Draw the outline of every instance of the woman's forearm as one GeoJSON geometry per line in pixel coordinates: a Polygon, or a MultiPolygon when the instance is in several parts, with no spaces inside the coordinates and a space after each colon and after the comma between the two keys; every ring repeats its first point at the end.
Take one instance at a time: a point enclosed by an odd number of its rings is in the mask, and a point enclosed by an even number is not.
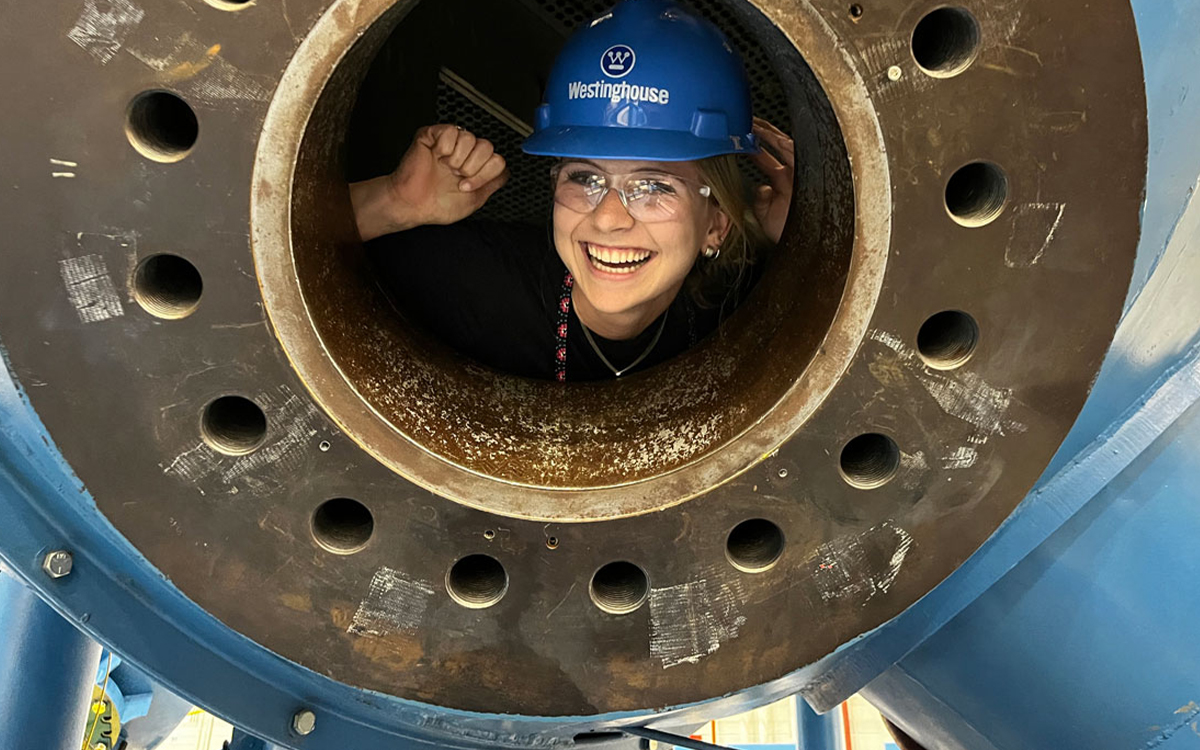
{"type": "Polygon", "coordinates": [[[413,228],[421,223],[409,206],[396,198],[392,191],[390,176],[383,176],[348,185],[357,226],[361,237],[364,242],[380,236],[413,228]]]}

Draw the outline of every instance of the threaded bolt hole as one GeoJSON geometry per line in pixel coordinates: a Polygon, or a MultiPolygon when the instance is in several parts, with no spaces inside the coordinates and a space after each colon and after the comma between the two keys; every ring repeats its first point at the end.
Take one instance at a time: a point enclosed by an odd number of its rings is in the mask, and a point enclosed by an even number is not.
{"type": "Polygon", "coordinates": [[[177,162],[188,155],[198,139],[199,129],[198,121],[192,108],[179,96],[167,91],[148,91],[140,94],[133,99],[127,111],[125,132],[131,145],[143,156],[154,161],[165,163],[177,162]]]}
{"type": "Polygon", "coordinates": [[[365,548],[372,536],[374,527],[373,515],[367,507],[358,501],[348,498],[336,498],[321,503],[313,514],[311,529],[314,540],[323,548],[336,554],[352,554],[365,548]]]}
{"type": "Polygon", "coordinates": [[[862,5],[856,3],[849,6],[849,14],[852,20],[856,22],[862,17],[864,11],[862,5]]]}
{"type": "Polygon", "coordinates": [[[972,316],[962,311],[951,310],[938,313],[928,318],[918,331],[917,340],[918,351],[928,366],[941,370],[955,369],[966,363],[974,353],[979,337],[979,327],[972,316]]]}
{"type": "Polygon", "coordinates": [[[840,468],[843,478],[852,486],[862,489],[870,489],[882,486],[888,482],[895,476],[900,464],[900,451],[895,442],[888,436],[877,433],[867,433],[853,438],[843,447],[840,458],[840,468]]]}
{"type": "Polygon", "coordinates": [[[726,548],[728,558],[733,565],[740,570],[751,573],[763,572],[774,566],[782,554],[785,542],[782,530],[774,523],[765,519],[757,518],[744,521],[735,526],[728,535],[726,548]]]}
{"type": "Polygon", "coordinates": [[[485,608],[496,604],[506,593],[508,586],[508,576],[502,564],[493,557],[483,554],[473,554],[460,559],[452,566],[447,575],[447,589],[453,599],[464,607],[473,608],[485,608]]]}
{"type": "Polygon", "coordinates": [[[244,455],[252,452],[260,446],[265,438],[267,430],[267,420],[261,408],[251,400],[240,396],[230,395],[215,399],[206,408],[201,419],[201,432],[204,439],[213,449],[228,455],[244,455]]]}
{"type": "Polygon", "coordinates": [[[158,254],[143,259],[135,269],[133,281],[133,296],[140,306],[153,316],[164,319],[181,319],[191,314],[197,308],[203,289],[203,282],[200,274],[193,264],[180,256],[168,254],[158,254]]]}
{"type": "Polygon", "coordinates": [[[942,7],[929,12],[915,26],[911,39],[911,48],[913,57],[922,70],[931,77],[948,78],[963,72],[976,59],[980,46],[980,27],[974,16],[963,7],[942,7]]]}
{"type": "Polygon", "coordinates": [[[945,190],[945,206],[952,219],[964,227],[980,227],[989,223],[999,216],[1005,205],[1008,195],[1008,181],[1003,169],[990,162],[979,161],[970,163],[958,169],[947,182],[945,190]]]}
{"type": "Polygon", "coordinates": [[[637,610],[646,599],[649,591],[648,579],[645,573],[639,566],[627,561],[618,561],[604,565],[594,573],[590,586],[590,595],[594,603],[602,610],[611,614],[626,614],[637,610]]]}

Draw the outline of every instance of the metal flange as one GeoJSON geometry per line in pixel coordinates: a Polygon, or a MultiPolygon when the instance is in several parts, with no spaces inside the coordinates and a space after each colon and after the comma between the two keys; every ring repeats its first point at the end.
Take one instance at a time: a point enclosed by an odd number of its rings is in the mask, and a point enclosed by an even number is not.
{"type": "Polygon", "coordinates": [[[790,96],[801,172],[791,224],[761,286],[722,333],[672,363],[626,381],[566,387],[523,381],[471,365],[403,324],[373,290],[355,238],[337,155],[356,87],[378,45],[411,4],[364,0],[291,0],[285,5],[185,2],[144,9],[129,0],[75,0],[11,12],[4,69],[31,71],[3,82],[23,113],[0,124],[5,142],[24,144],[2,157],[15,188],[1,210],[10,241],[0,261],[0,339],[39,416],[107,519],[190,599],[234,630],[293,662],[352,686],[451,710],[573,718],[680,706],[778,680],[897,614],[944,578],[990,535],[1035,481],[1075,418],[1112,335],[1133,264],[1145,162],[1145,106],[1133,20],[1127,3],[1029,0],[890,8],[785,0],[730,4],[770,50],[790,96]]]}

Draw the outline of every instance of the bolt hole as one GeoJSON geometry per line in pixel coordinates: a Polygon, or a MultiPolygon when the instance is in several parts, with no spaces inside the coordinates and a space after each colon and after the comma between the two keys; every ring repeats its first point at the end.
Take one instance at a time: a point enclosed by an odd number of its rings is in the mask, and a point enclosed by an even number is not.
{"type": "Polygon", "coordinates": [[[559,541],[557,537],[551,536],[546,539],[546,544],[547,548],[552,549],[556,549],[559,545],[559,541]]]}
{"type": "Polygon", "coordinates": [[[764,571],[772,567],[778,560],[784,548],[784,534],[777,525],[765,519],[758,518],[744,521],[733,528],[728,536],[726,545],[728,558],[735,567],[745,572],[755,573],[764,571]]]}
{"type": "Polygon", "coordinates": [[[594,573],[590,586],[590,594],[593,601],[600,609],[612,614],[625,614],[634,611],[640,607],[647,597],[649,588],[647,576],[639,566],[625,561],[617,561],[605,565],[594,573]]]}
{"type": "Polygon", "coordinates": [[[973,317],[965,312],[951,310],[937,313],[926,320],[919,330],[917,337],[917,349],[928,366],[936,369],[947,370],[956,368],[967,362],[974,352],[979,338],[979,328],[973,317]]]}
{"type": "Polygon", "coordinates": [[[318,445],[319,450],[322,452],[328,452],[331,448],[331,443],[326,440],[322,440],[318,445]]]}
{"type": "Polygon", "coordinates": [[[202,436],[211,447],[220,452],[229,455],[246,455],[260,446],[266,436],[267,420],[262,410],[251,400],[240,396],[230,395],[221,397],[211,402],[204,411],[201,427],[202,436]]]}
{"type": "Polygon", "coordinates": [[[508,576],[501,563],[490,556],[482,554],[471,554],[457,561],[451,568],[447,575],[447,588],[452,598],[464,607],[473,608],[486,608],[498,602],[506,593],[508,585],[508,576]]]}
{"type": "Polygon", "coordinates": [[[184,100],[172,93],[164,91],[149,91],[139,94],[131,103],[127,111],[126,134],[131,144],[140,154],[149,159],[164,163],[176,162],[182,159],[191,151],[198,137],[198,122],[194,112],[184,100]]]}
{"type": "Polygon", "coordinates": [[[622,732],[616,731],[597,731],[577,734],[573,737],[573,743],[577,745],[588,745],[627,739],[627,735],[622,732]]]}
{"type": "Polygon", "coordinates": [[[134,297],[138,304],[150,314],[163,319],[179,319],[190,315],[198,306],[203,287],[202,278],[193,264],[178,255],[160,254],[145,258],[138,265],[134,273],[133,288],[134,297]]]}
{"type": "Polygon", "coordinates": [[[840,460],[841,473],[846,481],[853,486],[863,489],[871,489],[884,485],[893,478],[900,465],[900,452],[898,446],[890,437],[877,433],[867,433],[853,438],[842,449],[840,460]]]}
{"type": "Polygon", "coordinates": [[[323,502],[314,512],[312,520],[312,533],[316,542],[329,551],[338,554],[351,554],[362,550],[367,544],[372,536],[374,525],[373,515],[367,507],[358,501],[347,498],[337,498],[323,502]]]}
{"type": "Polygon", "coordinates": [[[490,541],[494,539],[496,535],[496,531],[488,529],[483,532],[483,538],[490,541]]]}
{"type": "Polygon", "coordinates": [[[238,11],[243,10],[255,4],[255,0],[205,0],[206,3],[212,7],[225,11],[238,11]]]}
{"type": "Polygon", "coordinates": [[[945,190],[945,203],[947,211],[956,222],[965,227],[981,227],[993,221],[1003,210],[1008,194],[1008,180],[1002,169],[993,163],[980,161],[970,163],[958,169],[948,180],[945,190]]]}
{"type": "Polygon", "coordinates": [[[917,63],[925,73],[933,77],[946,78],[959,74],[969,66],[977,56],[980,45],[980,27],[974,16],[964,8],[954,7],[943,7],[932,11],[924,16],[915,27],[911,39],[912,54],[917,63]]]}
{"type": "Polygon", "coordinates": [[[854,21],[858,21],[863,16],[863,7],[859,4],[856,3],[849,6],[849,15],[854,21]]]}

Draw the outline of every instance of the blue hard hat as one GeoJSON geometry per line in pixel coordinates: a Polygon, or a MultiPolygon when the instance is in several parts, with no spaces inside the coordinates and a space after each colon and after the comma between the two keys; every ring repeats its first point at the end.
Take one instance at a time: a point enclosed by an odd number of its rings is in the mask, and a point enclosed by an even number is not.
{"type": "Polygon", "coordinates": [[[742,63],[720,30],[668,0],[626,0],[572,35],[559,55],[550,74],[544,103],[537,109],[534,133],[523,143],[522,149],[529,154],[582,158],[672,161],[693,160],[723,154],[756,152],[748,82],[742,63]]]}

